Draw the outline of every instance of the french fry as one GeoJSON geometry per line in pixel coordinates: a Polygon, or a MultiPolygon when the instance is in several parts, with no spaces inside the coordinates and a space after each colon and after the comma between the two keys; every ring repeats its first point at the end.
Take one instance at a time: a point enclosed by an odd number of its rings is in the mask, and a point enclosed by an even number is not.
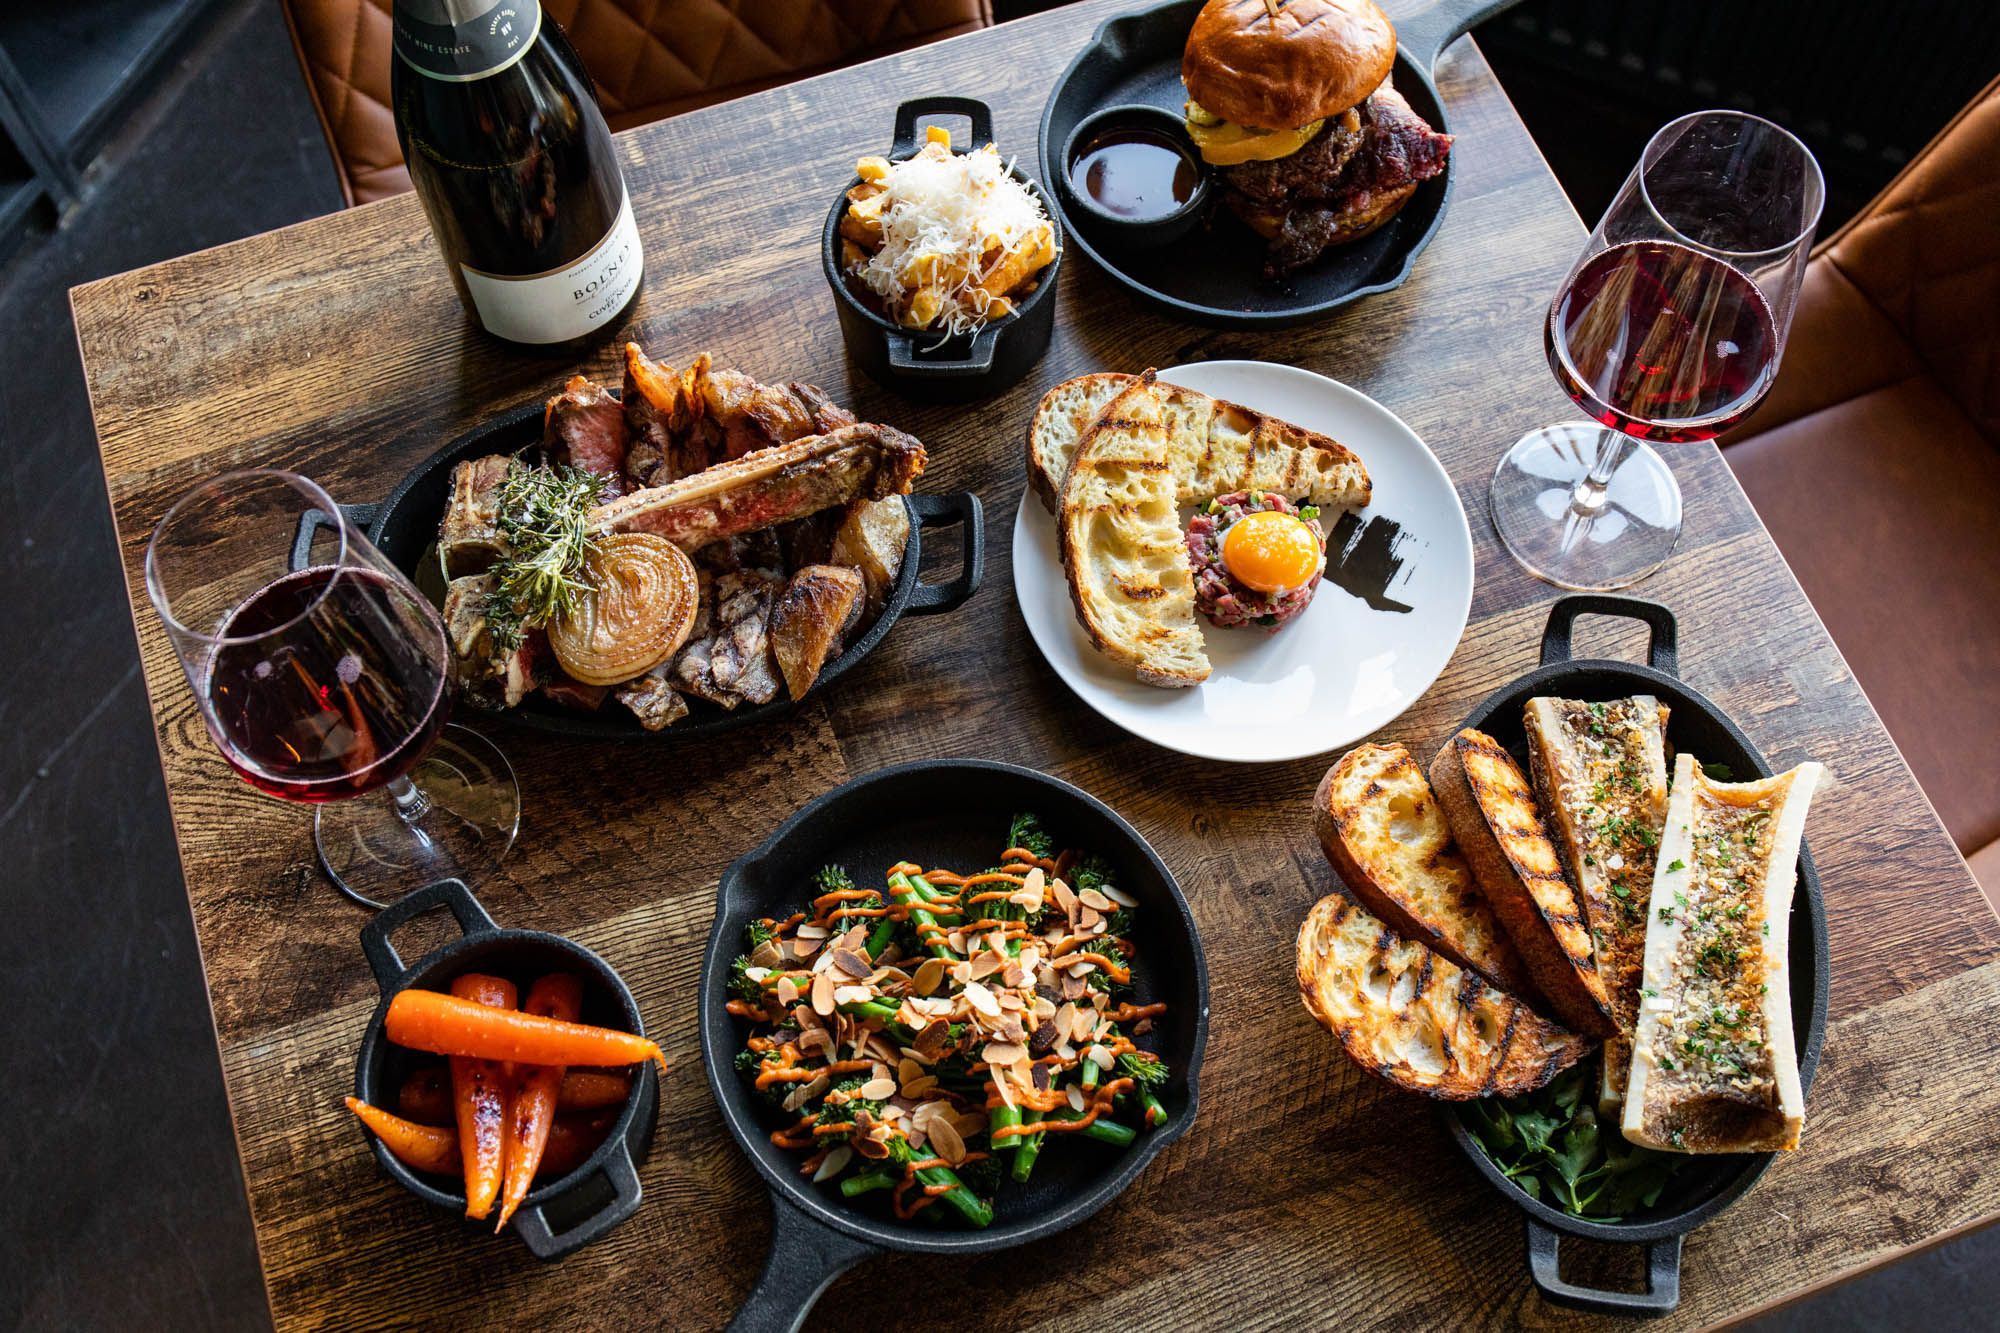
{"type": "Polygon", "coordinates": [[[877,183],[885,179],[889,172],[890,165],[884,156],[865,156],[856,162],[856,174],[866,183],[877,183]]]}
{"type": "Polygon", "coordinates": [[[926,147],[933,145],[940,145],[948,150],[951,142],[951,136],[950,131],[939,125],[931,125],[926,128],[926,147]]]}
{"type": "Polygon", "coordinates": [[[978,285],[992,297],[1005,297],[1053,259],[1053,234],[1050,228],[1044,227],[1019,242],[993,266],[978,285]]]}
{"type": "Polygon", "coordinates": [[[865,262],[870,253],[852,240],[843,237],[841,244],[842,268],[847,269],[856,268],[865,262]]]}
{"type": "Polygon", "coordinates": [[[907,327],[920,328],[928,326],[937,316],[942,309],[943,299],[940,289],[934,286],[921,287],[911,295],[908,306],[899,321],[907,327]]]}
{"type": "Polygon", "coordinates": [[[842,216],[839,231],[842,236],[870,249],[878,248],[884,241],[881,217],[887,197],[879,191],[873,195],[853,202],[842,216]]]}

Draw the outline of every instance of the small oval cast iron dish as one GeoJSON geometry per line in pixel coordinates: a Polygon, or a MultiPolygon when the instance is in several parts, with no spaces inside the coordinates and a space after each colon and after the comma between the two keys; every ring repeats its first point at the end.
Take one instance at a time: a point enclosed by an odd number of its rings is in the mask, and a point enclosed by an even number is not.
{"type": "MultiPolygon", "coordinates": [[[[838,225],[849,204],[847,192],[862,183],[858,175],[851,178],[835,198],[822,232],[822,263],[847,349],[857,364],[882,386],[917,401],[955,403],[991,397],[1021,380],[1046,353],[1052,336],[1058,277],[1067,240],[1059,211],[1039,183],[1014,166],[1009,172],[1039,200],[1056,231],[1057,255],[1037,276],[1034,290],[1016,299],[1014,311],[969,333],[948,337],[932,331],[909,329],[877,312],[859,296],[842,271],[838,225]]],[[[901,161],[916,155],[923,146],[917,125],[923,117],[966,116],[972,124],[968,152],[994,142],[990,107],[974,98],[933,95],[904,102],[897,108],[889,160],[901,161]]]]}
{"type": "MultiPolygon", "coordinates": [[[[539,931],[501,929],[462,882],[451,878],[423,886],[381,911],[359,932],[363,951],[381,989],[381,1000],[367,1026],[358,1054],[354,1095],[365,1103],[395,1112],[399,1087],[415,1066],[444,1058],[403,1049],[388,1040],[382,1028],[392,998],[408,988],[447,992],[454,978],[471,971],[512,979],[524,997],[535,978],[553,972],[569,972],[583,981],[583,1022],[644,1035],[643,1023],[631,991],[600,956],[566,939],[539,931]],[[406,965],[396,950],[391,936],[414,918],[437,909],[449,910],[463,936],[406,965]]],[[[553,1260],[599,1238],[630,1217],[642,1201],[637,1169],[651,1147],[658,1102],[657,1070],[649,1064],[636,1067],[631,1093],[601,1145],[569,1175],[534,1187],[508,1225],[537,1258],[553,1260]]],[[[466,1205],[463,1184],[412,1170],[363,1126],[379,1164],[388,1175],[418,1197],[463,1216],[466,1205]]],[[[475,1224],[490,1232],[491,1221],[475,1224]]]]}
{"type": "MultiPolygon", "coordinates": [[[[1262,277],[1266,243],[1220,207],[1211,210],[1211,223],[1157,249],[1125,246],[1116,230],[1097,226],[1072,204],[1060,219],[1070,242],[1127,290],[1171,316],[1219,328],[1280,328],[1316,319],[1350,302],[1401,285],[1441,222],[1462,145],[1455,145],[1444,175],[1422,183],[1394,219],[1367,236],[1334,248],[1278,285],[1262,277]]],[[[1141,103],[1180,115],[1187,94],[1179,76],[1183,52],[1202,0],[1170,0],[1105,21],[1056,82],[1040,124],[1040,168],[1045,180],[1061,179],[1065,146],[1079,123],[1103,107],[1141,103]]],[[[1450,123],[1429,71],[1447,44],[1484,20],[1510,7],[1516,0],[1439,0],[1430,9],[1397,20],[1398,53],[1391,78],[1410,106],[1436,130],[1449,133],[1450,123]]]]}
{"type": "MultiPolygon", "coordinates": [[[[1653,1208],[1616,1222],[1581,1219],[1529,1196],[1494,1166],[1458,1109],[1440,1106],[1439,1113],[1459,1148],[1490,1183],[1524,1212],[1529,1270],[1539,1291],[1555,1303],[1612,1314],[1661,1314],[1677,1307],[1683,1239],[1750,1189],[1777,1154],[1690,1155],[1653,1208]],[[1647,1245],[1647,1288],[1642,1293],[1618,1292],[1571,1284],[1559,1275],[1561,1236],[1647,1245]]],[[[1602,702],[1644,692],[1670,707],[1667,736],[1672,751],[1689,751],[1705,764],[1727,764],[1734,782],[1769,777],[1773,770],[1753,744],[1718,706],[1678,678],[1676,620],[1666,606],[1632,597],[1571,594],[1554,603],[1542,637],[1540,667],[1487,697],[1460,725],[1490,733],[1519,760],[1525,760],[1524,705],[1538,695],[1602,702]],[[1631,618],[1649,626],[1648,666],[1571,656],[1572,630],[1577,617],[1584,614],[1631,618]]],[[[1810,855],[1802,841],[1792,910],[1789,965],[1794,1031],[1802,1089],[1809,1093],[1823,1044],[1829,995],[1829,942],[1822,890],[1810,855]]]]}
{"type": "Polygon", "coordinates": [[[796,1330],[828,1284],[863,1259],[888,1249],[951,1257],[985,1253],[1026,1243],[1082,1223],[1121,1192],[1196,1119],[1198,1072],[1206,1039],[1209,995],[1204,957],[1193,917],[1170,871],[1139,833],[1108,806],[1074,786],[1027,768],[978,759],[941,759],[894,766],[855,780],[807,804],[723,874],[700,986],[702,1057],[723,1121],[771,1190],[773,1226],[769,1257],[731,1328],[756,1333],[796,1330]],[[1041,1157],[1030,1183],[1002,1185],[992,1226],[982,1232],[896,1220],[880,1195],[846,1201],[833,1184],[817,1185],[799,1172],[799,1156],[771,1145],[769,1133],[792,1119],[758,1101],[732,1064],[750,1026],[725,1012],[730,961],[744,950],[745,927],[753,918],[787,916],[810,896],[809,878],[823,864],[844,864],[859,884],[882,884],[889,866],[907,858],[929,867],[980,869],[997,861],[1012,816],[1036,812],[1061,846],[1098,852],[1112,863],[1119,888],[1138,901],[1134,1000],[1168,1004],[1148,1043],[1171,1067],[1172,1078],[1162,1096],[1170,1121],[1121,1151],[1088,1141],[1055,1145],[1041,1157]]]}
{"type": "MultiPolygon", "coordinates": [[[[811,695],[817,697],[871,652],[900,617],[944,614],[961,606],[977,591],[983,576],[984,543],[981,505],[975,493],[903,496],[911,516],[910,533],[899,575],[874,623],[823,667],[811,695]],[[919,577],[923,531],[960,525],[960,569],[950,580],[930,584],[919,577]]],[[[512,454],[541,443],[544,403],[539,400],[513,408],[447,444],[408,473],[381,503],[340,506],[349,521],[362,529],[393,563],[423,589],[437,582],[434,558],[428,581],[419,571],[433,547],[450,492],[452,471],[459,462],[492,454],[512,454]]],[[[783,691],[772,702],[726,710],[692,698],[690,716],[658,732],[647,731],[626,708],[612,700],[590,713],[564,708],[532,694],[516,708],[478,716],[510,719],[538,729],[588,739],[681,741],[707,737],[790,712],[797,704],[783,691]]],[[[304,566],[321,516],[309,510],[294,546],[292,568],[304,566]]]]}

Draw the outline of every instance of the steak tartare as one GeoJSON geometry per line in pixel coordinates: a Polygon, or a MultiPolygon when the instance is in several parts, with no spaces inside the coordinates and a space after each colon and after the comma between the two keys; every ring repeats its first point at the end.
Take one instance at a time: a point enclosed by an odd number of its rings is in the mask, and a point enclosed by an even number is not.
{"type": "Polygon", "coordinates": [[[1312,600],[1325,566],[1324,537],[1315,521],[1318,512],[1309,507],[1303,512],[1282,496],[1264,492],[1237,492],[1218,497],[1189,520],[1186,536],[1198,611],[1218,628],[1235,628],[1254,624],[1274,633],[1302,613],[1312,600]],[[1321,548],[1309,580],[1288,590],[1268,594],[1247,585],[1232,572],[1224,557],[1224,537],[1231,526],[1249,515],[1267,511],[1300,517],[1321,548]]]}

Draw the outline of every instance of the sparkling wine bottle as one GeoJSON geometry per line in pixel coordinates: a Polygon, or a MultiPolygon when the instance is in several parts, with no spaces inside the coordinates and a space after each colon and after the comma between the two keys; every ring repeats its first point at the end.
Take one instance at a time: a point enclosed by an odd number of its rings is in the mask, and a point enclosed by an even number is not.
{"type": "Polygon", "coordinates": [[[643,272],[641,245],[615,149],[580,59],[557,25],[543,15],[538,0],[394,0],[394,117],[406,162],[462,301],[489,333],[514,343],[541,345],[577,343],[615,326],[636,299],[643,272]]]}

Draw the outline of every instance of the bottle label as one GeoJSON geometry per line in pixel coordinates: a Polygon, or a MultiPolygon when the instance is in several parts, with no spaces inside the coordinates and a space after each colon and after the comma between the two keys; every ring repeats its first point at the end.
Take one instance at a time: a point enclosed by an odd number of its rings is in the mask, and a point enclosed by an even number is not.
{"type": "Polygon", "coordinates": [[[497,336],[520,343],[539,344],[562,342],[586,335],[619,314],[638,285],[643,272],[643,255],[628,192],[613,226],[597,246],[568,266],[540,274],[520,276],[487,273],[461,263],[460,267],[482,325],[497,336]]]}
{"type": "Polygon", "coordinates": [[[543,15],[538,0],[396,0],[393,14],[394,50],[404,63],[427,77],[454,82],[469,82],[488,77],[514,64],[532,48],[539,34],[543,15]]]}

